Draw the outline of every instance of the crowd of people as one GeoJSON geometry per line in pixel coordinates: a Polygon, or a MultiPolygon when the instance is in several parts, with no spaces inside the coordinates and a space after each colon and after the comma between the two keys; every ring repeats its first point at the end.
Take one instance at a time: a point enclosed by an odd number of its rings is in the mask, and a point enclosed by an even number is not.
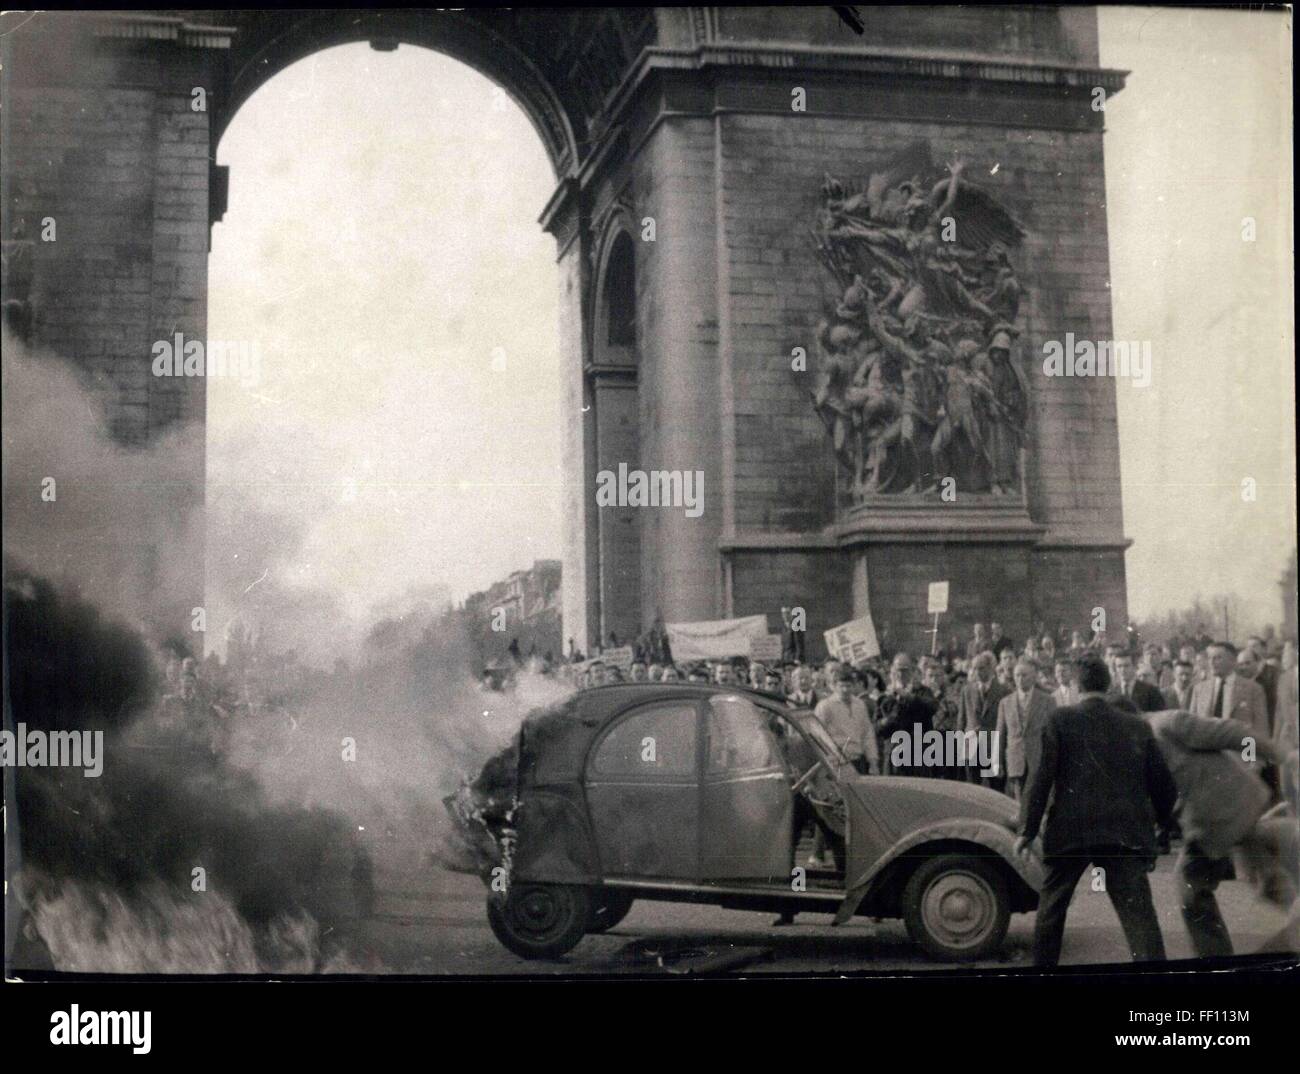
{"type": "MultiPolygon", "coordinates": [[[[862,773],[953,779],[982,784],[1019,801],[1018,851],[1040,855],[1046,875],[1035,924],[1035,963],[1052,966],[1059,958],[1067,907],[1085,868],[1100,870],[1135,959],[1163,959],[1164,947],[1147,877],[1158,855],[1179,847],[1176,869],[1183,917],[1199,957],[1232,954],[1233,947],[1214,895],[1219,882],[1239,874],[1255,883],[1257,892],[1292,915],[1282,944],[1295,943],[1298,874],[1298,699],[1296,645],[1270,631],[1249,637],[1242,647],[1201,634],[1141,645],[1073,632],[1067,641],[1041,631],[1017,644],[994,622],[976,625],[965,647],[950,645],[939,655],[888,654],[850,665],[834,658],[806,663],[787,644],[785,658],[772,664],[743,658],[677,663],[664,645],[637,644],[630,667],[595,659],[554,669],[580,689],[619,682],[703,682],[744,687],[781,697],[789,706],[813,710],[849,761],[862,773]],[[963,759],[918,768],[893,761],[896,738],[935,730],[990,741],[991,757],[972,749],[963,759]]],[[[819,845],[808,864],[821,864],[819,845]]]]}
{"type": "MultiPolygon", "coordinates": [[[[1089,655],[1101,658],[1111,678],[1106,695],[1120,706],[1142,713],[1179,709],[1206,716],[1233,715],[1262,736],[1296,748],[1297,664],[1295,641],[1278,639],[1272,630],[1250,637],[1242,648],[1201,635],[1136,646],[1095,633],[1086,639],[1079,630],[1059,640],[1050,632],[1036,633],[1016,644],[996,621],[976,624],[964,648],[953,641],[938,655],[887,654],[849,665],[831,657],[817,663],[800,660],[789,642],[782,661],[769,663],[742,657],[675,663],[665,638],[637,639],[629,667],[595,658],[558,664],[546,661],[542,667],[582,688],[621,682],[702,682],[743,686],[782,697],[793,705],[816,710],[826,701],[840,699],[821,713],[853,759],[864,758],[867,770],[892,773],[887,746],[895,730],[999,732],[997,775],[978,775],[976,763],[957,771],[949,766],[936,774],[985,783],[1018,798],[1027,778],[1026,732],[1056,707],[1079,703],[1078,662],[1089,655]]],[[[1273,790],[1278,790],[1276,770],[1266,769],[1273,790]]]]}

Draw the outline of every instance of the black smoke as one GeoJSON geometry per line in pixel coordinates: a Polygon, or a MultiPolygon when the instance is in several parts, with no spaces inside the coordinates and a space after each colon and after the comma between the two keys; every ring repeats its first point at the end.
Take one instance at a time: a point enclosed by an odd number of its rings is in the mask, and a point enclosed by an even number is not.
{"type": "Polygon", "coordinates": [[[151,721],[163,685],[148,647],[138,632],[104,617],[85,601],[61,593],[50,583],[7,565],[3,601],[5,729],[96,730],[104,732],[103,773],[88,779],[79,768],[12,768],[5,773],[15,784],[19,838],[19,894],[27,907],[57,896],[71,884],[108,914],[110,900],[139,905],[144,914],[164,891],[177,905],[203,899],[206,893],[193,891],[193,869],[204,869],[207,890],[227,899],[258,936],[287,918],[307,914],[326,930],[368,910],[371,868],[349,821],[339,811],[269,802],[258,780],[209,751],[197,749],[151,721]]]}

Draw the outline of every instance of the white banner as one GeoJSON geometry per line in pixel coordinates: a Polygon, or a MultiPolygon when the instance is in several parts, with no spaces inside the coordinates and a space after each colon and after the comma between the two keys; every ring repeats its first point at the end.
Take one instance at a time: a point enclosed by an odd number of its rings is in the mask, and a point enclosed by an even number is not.
{"type": "Polygon", "coordinates": [[[869,613],[865,616],[849,622],[825,632],[824,636],[828,650],[838,660],[852,664],[881,654],[872,618],[869,613]]]}
{"type": "Polygon", "coordinates": [[[768,633],[767,618],[764,614],[736,619],[669,624],[665,625],[674,662],[682,662],[748,656],[750,652],[750,639],[764,637],[768,633]]]}
{"type": "Polygon", "coordinates": [[[749,639],[749,650],[748,655],[751,661],[758,661],[770,664],[781,661],[783,651],[783,640],[781,635],[766,634],[760,637],[755,635],[749,639]]]}

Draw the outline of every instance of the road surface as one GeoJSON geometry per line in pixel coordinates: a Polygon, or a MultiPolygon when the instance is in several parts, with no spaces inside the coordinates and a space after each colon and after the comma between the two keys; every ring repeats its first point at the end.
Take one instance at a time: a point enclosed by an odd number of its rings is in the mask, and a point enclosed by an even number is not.
{"type": "MultiPolygon", "coordinates": [[[[680,903],[638,901],[624,921],[604,935],[587,936],[570,954],[557,961],[525,961],[503,948],[489,930],[484,909],[485,889],[479,880],[376,848],[378,895],[374,916],[348,929],[349,960],[340,968],[396,974],[553,974],[682,972],[709,958],[720,959],[747,973],[766,973],[919,970],[950,967],[934,961],[909,939],[902,921],[859,918],[843,927],[830,928],[830,915],[806,914],[789,927],[772,927],[773,914],[680,903]]],[[[1093,890],[1086,872],[1071,904],[1061,965],[1128,962],[1129,954],[1108,897],[1093,890]]],[[[1286,915],[1258,899],[1243,881],[1221,884],[1218,900],[1238,953],[1254,953],[1283,927],[1286,915]]],[[[1152,876],[1153,893],[1170,959],[1194,957],[1179,912],[1172,856],[1164,856],[1152,876]]],[[[986,967],[1030,965],[1034,914],[1014,914],[1002,956],[976,965],[986,967]]]]}

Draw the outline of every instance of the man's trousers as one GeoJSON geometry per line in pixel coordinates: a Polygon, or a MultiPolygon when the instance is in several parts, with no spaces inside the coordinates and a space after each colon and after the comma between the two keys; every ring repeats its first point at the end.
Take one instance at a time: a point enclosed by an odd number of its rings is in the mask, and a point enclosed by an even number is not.
{"type": "Polygon", "coordinates": [[[1034,940],[1034,963],[1037,967],[1058,965],[1069,904],[1079,880],[1090,864],[1101,869],[1100,879],[1117,915],[1135,961],[1165,960],[1165,951],[1148,879],[1149,855],[1119,846],[1099,846],[1074,849],[1067,855],[1044,857],[1045,877],[1035,921],[1034,940]]]}

